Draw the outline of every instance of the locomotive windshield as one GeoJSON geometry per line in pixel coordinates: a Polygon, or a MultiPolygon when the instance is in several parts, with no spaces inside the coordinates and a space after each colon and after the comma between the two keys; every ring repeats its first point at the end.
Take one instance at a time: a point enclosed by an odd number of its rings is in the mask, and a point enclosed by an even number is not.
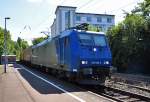
{"type": "Polygon", "coordinates": [[[106,46],[106,41],[104,36],[94,35],[93,37],[95,46],[106,46]]]}
{"type": "Polygon", "coordinates": [[[93,41],[91,35],[81,34],[79,34],[79,37],[81,45],[93,45],[93,41]]]}
{"type": "Polygon", "coordinates": [[[106,46],[106,43],[105,36],[98,35],[92,34],[79,34],[79,37],[81,45],[89,45],[102,46],[106,46]]]}

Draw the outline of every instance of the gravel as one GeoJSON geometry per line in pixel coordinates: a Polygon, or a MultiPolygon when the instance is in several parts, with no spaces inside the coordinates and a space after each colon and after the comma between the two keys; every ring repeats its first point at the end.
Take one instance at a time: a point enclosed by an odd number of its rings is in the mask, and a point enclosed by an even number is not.
{"type": "Polygon", "coordinates": [[[113,75],[112,75],[111,79],[106,80],[105,85],[109,87],[115,88],[126,91],[142,95],[148,97],[150,97],[150,92],[146,91],[136,88],[135,88],[129,85],[138,86],[142,88],[145,88],[150,90],[150,79],[149,77],[145,77],[145,79],[143,75],[142,77],[137,75],[136,76],[132,75],[128,75],[127,73],[127,75],[123,74],[124,75],[119,74],[115,75],[117,74],[113,75]],[[120,83],[124,83],[125,84],[120,84],[120,83]]]}

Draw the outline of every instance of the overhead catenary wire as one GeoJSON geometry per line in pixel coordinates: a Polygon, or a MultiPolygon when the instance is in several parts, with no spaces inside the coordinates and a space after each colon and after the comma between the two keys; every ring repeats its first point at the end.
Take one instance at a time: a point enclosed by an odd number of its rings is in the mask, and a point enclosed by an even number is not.
{"type": "Polygon", "coordinates": [[[63,5],[64,4],[66,0],[59,0],[62,2],[58,5],[63,5]]]}
{"type": "MultiPolygon", "coordinates": [[[[51,14],[45,17],[44,18],[39,24],[38,23],[34,29],[37,29],[45,23],[48,19],[47,18],[51,17],[53,15],[53,11],[51,14]]],[[[112,12],[110,13],[120,10],[118,9],[122,9],[132,4],[137,2],[138,1],[133,1],[135,2],[132,2],[128,4],[118,8],[110,11],[105,11],[108,12],[112,12]]],[[[90,1],[92,0],[90,0],[85,3],[81,5],[77,8],[79,10],[86,7],[88,5],[95,0],[90,1]]],[[[61,3],[58,5],[63,5],[64,4],[66,0],[61,0],[61,3]]],[[[97,3],[96,1],[93,5],[97,3]]]]}
{"type": "MultiPolygon", "coordinates": [[[[48,20],[46,19],[50,17],[53,15],[53,11],[51,14],[45,17],[44,18],[40,23],[36,25],[36,27],[31,28],[33,29],[37,29],[48,20]]],[[[79,9],[83,8],[83,7],[91,2],[91,0],[89,0],[89,1],[79,7],[79,9]]],[[[59,4],[62,5],[64,4],[66,0],[61,0],[63,1],[59,4]]]]}
{"type": "MultiPolygon", "coordinates": [[[[141,0],[137,0],[132,2],[131,2],[116,9],[109,11],[105,10],[106,14],[108,12],[113,13],[111,12],[115,12],[119,10],[127,7],[133,4],[138,2],[139,1],[141,0]]],[[[89,0],[88,2],[78,8],[78,10],[84,7],[90,3],[91,3],[89,0]]],[[[97,2],[96,2],[92,5],[97,4],[97,2]]],[[[100,0],[102,1],[104,0],[100,0]]],[[[93,0],[93,1],[94,1],[95,0],[93,0]]],[[[99,2],[100,2],[100,1],[99,0],[99,2]]]]}
{"type": "Polygon", "coordinates": [[[110,13],[115,12],[119,10],[127,7],[138,2],[140,0],[135,0],[137,1],[131,2],[118,8],[107,12],[112,12],[110,13]]]}
{"type": "MultiPolygon", "coordinates": [[[[36,25],[36,27],[33,27],[34,30],[37,29],[45,23],[48,19],[50,17],[54,14],[53,13],[52,11],[48,16],[44,17],[44,18],[41,22],[36,25]]],[[[61,1],[60,5],[64,5],[62,4],[67,0],[61,0],[61,1]]]]}
{"type": "MultiPolygon", "coordinates": [[[[78,10],[82,8],[92,2],[91,0],[89,0],[89,1],[82,5],[78,7],[78,10]]],[[[94,1],[95,0],[93,0],[93,1],[94,1]]]]}
{"type": "MultiPolygon", "coordinates": [[[[93,3],[92,5],[98,4],[97,3],[99,3],[105,0],[96,0],[92,2],[93,3]]],[[[91,7],[93,8],[93,6],[90,5],[89,6],[85,6],[86,8],[88,7],[89,10],[91,7]],[[89,7],[90,6],[90,7],[89,7]]],[[[88,4],[87,5],[88,5],[88,4]]]]}
{"type": "MultiPolygon", "coordinates": [[[[51,18],[49,17],[53,16],[53,12],[51,12],[51,13],[45,16],[44,19],[40,20],[42,21],[40,22],[34,26],[32,25],[33,26],[29,25],[25,25],[24,28],[18,33],[20,34],[24,31],[28,29],[29,31],[30,29],[30,32],[37,30],[39,27],[43,26],[44,23],[47,22],[48,18],[51,18]]],[[[78,9],[82,9],[83,8],[87,6],[85,5],[87,5],[94,1],[95,0],[92,1],[90,0],[88,1],[80,6],[79,5],[78,9]]],[[[61,0],[60,6],[61,5],[62,5],[68,0],[61,0]]],[[[37,14],[38,13],[34,14],[37,15],[37,14]]],[[[40,6],[42,5],[41,3],[40,6]]],[[[76,1],[77,1],[78,0],[76,0],[76,1]]],[[[37,10],[37,9],[36,8],[36,10],[37,10]]],[[[32,16],[32,18],[33,18],[33,17],[32,16]]]]}

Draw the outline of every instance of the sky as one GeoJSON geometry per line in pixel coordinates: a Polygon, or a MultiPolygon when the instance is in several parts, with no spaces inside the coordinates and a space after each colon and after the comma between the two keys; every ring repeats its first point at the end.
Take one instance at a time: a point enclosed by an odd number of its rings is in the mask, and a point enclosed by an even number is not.
{"type": "Polygon", "coordinates": [[[29,42],[30,45],[31,43],[31,41],[35,38],[40,37],[45,35],[39,32],[43,31],[50,31],[50,27],[55,17],[55,10],[58,5],[67,6],[72,6],[77,7],[76,13],[77,12],[90,13],[107,14],[111,14],[115,15],[115,24],[117,24],[123,20],[124,19],[124,15],[122,10],[129,12],[139,3],[143,1],[144,0],[0,0],[0,27],[4,28],[4,19],[5,17],[9,17],[12,19],[7,20],[7,28],[10,32],[11,34],[12,40],[16,41],[18,37],[20,37],[25,40],[29,42]]]}

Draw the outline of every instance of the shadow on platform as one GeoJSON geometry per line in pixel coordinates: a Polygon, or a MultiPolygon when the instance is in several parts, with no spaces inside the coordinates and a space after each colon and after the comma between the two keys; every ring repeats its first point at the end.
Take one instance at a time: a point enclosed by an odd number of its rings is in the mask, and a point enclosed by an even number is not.
{"type": "MultiPolygon", "coordinates": [[[[24,69],[21,69],[19,65],[15,64],[12,66],[15,68],[19,68],[17,69],[18,71],[21,75],[31,86],[33,88],[41,94],[60,94],[64,93],[64,92],[58,89],[50,84],[35,76],[30,73],[24,69]]],[[[72,87],[74,86],[72,85],[67,85],[70,87],[66,87],[65,85],[65,90],[67,90],[69,92],[79,92],[83,91],[82,92],[86,90],[84,90],[72,87]]],[[[63,87],[64,90],[64,86],[60,83],[62,82],[57,82],[57,83],[54,82],[57,86],[59,86],[63,87]]],[[[43,79],[43,75],[39,72],[37,71],[36,75],[40,75],[41,77],[41,74],[43,79]]],[[[51,80],[46,78],[46,80],[47,80],[51,82],[51,80]]],[[[47,76],[49,76],[45,74],[44,77],[47,76]]],[[[52,82],[53,84],[53,80],[52,82]]]]}

